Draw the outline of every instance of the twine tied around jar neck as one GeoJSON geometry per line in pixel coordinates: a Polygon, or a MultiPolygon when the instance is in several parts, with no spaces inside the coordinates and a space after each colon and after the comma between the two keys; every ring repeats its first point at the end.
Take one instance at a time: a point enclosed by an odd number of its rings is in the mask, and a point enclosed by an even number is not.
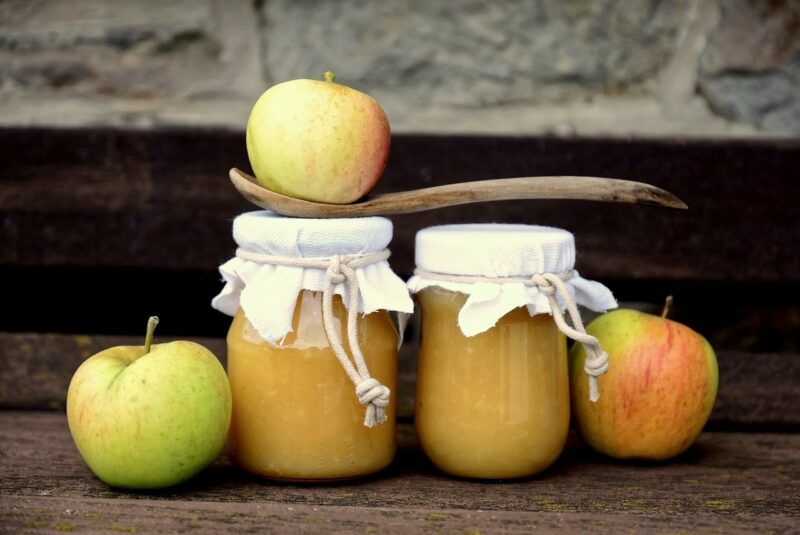
{"type": "Polygon", "coordinates": [[[590,401],[595,402],[599,399],[599,391],[597,378],[608,371],[608,355],[601,347],[598,339],[586,332],[579,311],[564,282],[573,278],[575,272],[571,271],[558,274],[554,273],[545,273],[535,274],[528,278],[522,277],[492,277],[446,274],[428,271],[417,268],[414,273],[422,278],[441,281],[471,284],[476,283],[520,283],[526,286],[535,286],[548,298],[554,320],[559,330],[568,337],[582,344],[586,355],[585,359],[584,370],[588,377],[590,401]],[[573,325],[568,325],[555,295],[560,295],[565,305],[573,325]]]}
{"type": "Polygon", "coordinates": [[[331,348],[354,386],[359,403],[366,406],[364,425],[370,429],[387,421],[386,411],[390,398],[390,389],[371,376],[358,342],[358,317],[359,287],[355,272],[359,268],[386,260],[391,255],[388,249],[364,255],[335,255],[325,258],[295,258],[269,255],[253,252],[240,248],[235,252],[239,258],[269,265],[317,269],[326,271],[322,310],[323,326],[331,348]],[[351,361],[334,326],[333,298],[337,284],[347,284],[349,295],[349,303],[347,317],[347,337],[353,358],[351,361]]]}

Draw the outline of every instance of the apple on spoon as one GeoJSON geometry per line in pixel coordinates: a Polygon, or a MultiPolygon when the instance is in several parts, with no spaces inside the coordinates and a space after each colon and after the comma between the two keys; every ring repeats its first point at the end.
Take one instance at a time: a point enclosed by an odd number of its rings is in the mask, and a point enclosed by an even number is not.
{"type": "Polygon", "coordinates": [[[111,486],[134,489],[150,489],[176,485],[194,476],[217,458],[225,443],[231,418],[231,391],[225,371],[216,357],[205,347],[190,341],[181,341],[152,345],[153,332],[158,321],[158,317],[150,317],[144,346],[118,346],[107,349],[87,359],[76,371],[69,386],[67,401],[67,415],[70,431],[82,458],[99,478],[111,486]]]}
{"type": "Polygon", "coordinates": [[[247,124],[246,139],[248,155],[258,183],[270,190],[289,196],[323,203],[346,204],[361,198],[373,189],[382,175],[389,156],[391,135],[388,120],[381,106],[369,95],[335,82],[335,77],[331,71],[325,71],[324,81],[303,79],[287,81],[273,86],[263,93],[254,105],[247,124]]]}
{"type": "Polygon", "coordinates": [[[466,182],[366,197],[376,186],[387,163],[390,147],[390,128],[384,111],[373,97],[336,82],[332,72],[326,71],[324,81],[301,79],[280,83],[266,90],[254,105],[247,124],[246,137],[248,155],[255,177],[235,168],[230,171],[230,178],[237,190],[252,203],[286,216],[327,218],[403,214],[462,204],[513,199],[575,199],[645,204],[685,209],[687,205],[666,190],[645,183],[607,178],[567,176],[526,177],[466,182]]]}

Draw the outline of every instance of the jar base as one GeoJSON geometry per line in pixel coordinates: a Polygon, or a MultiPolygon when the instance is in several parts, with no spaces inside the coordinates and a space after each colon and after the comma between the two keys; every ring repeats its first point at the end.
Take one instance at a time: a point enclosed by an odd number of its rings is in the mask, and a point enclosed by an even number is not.
{"type": "Polygon", "coordinates": [[[342,482],[349,482],[355,480],[372,477],[373,474],[358,475],[329,478],[299,478],[285,477],[257,474],[253,474],[261,478],[270,481],[281,483],[294,484],[302,484],[317,485],[334,484],[342,482]]]}
{"type": "Polygon", "coordinates": [[[500,483],[507,482],[516,482],[530,479],[534,479],[540,476],[550,468],[552,464],[544,468],[528,473],[517,475],[466,475],[442,469],[434,464],[436,470],[445,476],[466,481],[485,482],[496,482],[500,483]]]}
{"type": "Polygon", "coordinates": [[[351,475],[336,476],[302,477],[283,476],[265,472],[238,462],[235,456],[231,454],[230,459],[232,465],[245,472],[264,480],[290,484],[304,484],[317,485],[334,484],[356,480],[361,480],[371,478],[388,468],[391,464],[393,458],[386,464],[365,472],[351,475]]]}

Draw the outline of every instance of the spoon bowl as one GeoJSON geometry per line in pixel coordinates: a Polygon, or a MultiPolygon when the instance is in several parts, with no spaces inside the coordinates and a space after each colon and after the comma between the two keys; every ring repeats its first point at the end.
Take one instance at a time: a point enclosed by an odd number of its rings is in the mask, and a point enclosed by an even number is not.
{"type": "Polygon", "coordinates": [[[351,204],[331,204],[315,202],[282,195],[260,186],[254,177],[234,167],[228,174],[234,186],[246,199],[258,206],[286,216],[314,218],[336,218],[407,214],[451,206],[490,201],[544,199],[572,199],[650,205],[681,209],[688,208],[685,203],[666,190],[641,182],[608,178],[577,176],[546,176],[507,178],[457,183],[392,193],[379,194],[351,204]]]}

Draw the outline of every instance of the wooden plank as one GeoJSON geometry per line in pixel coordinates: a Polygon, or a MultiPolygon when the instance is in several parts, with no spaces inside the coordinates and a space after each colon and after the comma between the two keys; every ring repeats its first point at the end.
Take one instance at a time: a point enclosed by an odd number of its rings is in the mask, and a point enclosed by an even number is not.
{"type": "MultiPolygon", "coordinates": [[[[119,345],[143,345],[143,337],[121,336],[43,334],[35,333],[0,333],[0,400],[0,408],[38,409],[64,409],[69,382],[74,372],[85,359],[107,348],[119,345]]],[[[224,338],[192,338],[207,347],[224,362],[226,354],[224,338]]],[[[166,341],[163,337],[156,337],[155,342],[166,341]]]]}
{"type": "Polygon", "coordinates": [[[193,481],[181,487],[154,492],[125,492],[111,489],[96,479],[81,461],[67,431],[63,413],[0,411],[0,449],[4,455],[0,470],[0,498],[11,522],[43,521],[48,527],[57,520],[79,524],[96,520],[108,523],[117,519],[120,525],[152,521],[157,530],[169,515],[190,516],[192,511],[216,525],[233,520],[238,512],[250,517],[260,509],[238,509],[243,504],[274,505],[263,510],[289,523],[292,512],[306,522],[309,511],[343,520],[345,513],[365,523],[386,521],[392,527],[405,516],[409,522],[443,520],[430,526],[463,528],[466,521],[478,521],[485,516],[467,516],[481,511],[512,526],[527,522],[545,527],[556,521],[579,527],[596,520],[642,529],[653,527],[703,527],[743,525],[779,529],[800,515],[800,434],[787,434],[706,432],[689,452],[667,463],[625,463],[606,461],[572,442],[555,466],[536,478],[500,484],[453,479],[436,472],[419,451],[410,425],[400,425],[400,449],[393,466],[373,478],[333,485],[304,486],[259,480],[232,467],[224,457],[193,481]],[[90,518],[104,507],[110,515],[90,518]]]}
{"type": "MultiPolygon", "coordinates": [[[[465,180],[540,174],[594,175],[646,181],[674,192],[691,206],[688,212],[639,207],[556,201],[492,203],[396,217],[393,264],[402,275],[410,273],[413,262],[413,235],[421,227],[448,222],[501,221],[545,224],[564,227],[576,233],[579,253],[579,270],[592,277],[682,280],[800,282],[800,232],[795,219],[796,171],[800,166],[800,141],[627,140],[485,137],[445,137],[404,135],[393,138],[393,153],[379,191],[399,190],[465,180]]],[[[0,128],[0,154],[9,155],[0,171],[0,217],[3,223],[0,264],[18,266],[63,266],[211,270],[231,254],[230,218],[250,207],[227,182],[227,171],[232,165],[248,169],[243,133],[215,130],[57,130],[0,128]]]]}
{"type": "MultiPolygon", "coordinates": [[[[64,409],[69,382],[74,372],[85,359],[107,348],[120,345],[142,345],[143,337],[107,335],[72,335],[52,333],[16,333],[0,332],[0,408],[25,409],[64,409]]],[[[397,411],[400,418],[411,418],[413,414],[416,362],[414,349],[406,343],[399,358],[397,398],[397,411]]],[[[189,339],[208,347],[225,365],[227,352],[224,338],[198,337],[181,337],[181,339],[189,339]]],[[[158,336],[154,339],[157,343],[176,339],[158,336]]]]}
{"type": "MultiPolygon", "coordinates": [[[[717,402],[709,423],[710,428],[780,430],[800,430],[800,355],[794,353],[766,354],[724,351],[719,353],[720,385],[717,402]]],[[[110,346],[142,344],[141,337],[98,335],[73,335],[0,332],[0,408],[25,409],[63,408],[70,378],[82,360],[110,346]]],[[[399,360],[398,403],[398,416],[408,419],[413,417],[416,374],[416,347],[411,339],[402,349],[399,360]]],[[[226,355],[224,338],[190,338],[210,348],[224,363],[226,355]]]]}
{"type": "Polygon", "coordinates": [[[400,534],[438,532],[474,534],[489,533],[525,533],[545,531],[636,533],[681,533],[686,532],[739,533],[748,531],[789,533],[796,528],[797,519],[786,516],[740,516],[733,513],[696,516],[681,514],[623,514],[556,512],[524,512],[451,509],[320,506],[278,503],[224,503],[214,502],[158,501],[147,499],[113,499],[0,496],[0,514],[4,519],[4,529],[11,533],[46,532],[60,531],[142,533],[211,532],[264,533],[394,533],[400,534]]]}
{"type": "MultiPolygon", "coordinates": [[[[8,311],[0,322],[0,330],[21,332],[30,331],[41,332],[139,334],[148,316],[155,314],[162,318],[158,333],[164,334],[225,337],[231,319],[212,309],[209,301],[224,287],[216,271],[197,271],[70,267],[20,267],[0,266],[0,280],[6,281],[2,299],[8,311]]],[[[627,300],[641,304],[651,303],[650,312],[659,312],[666,295],[675,295],[672,317],[706,335],[714,347],[762,352],[799,351],[800,345],[800,291],[800,283],[715,283],[698,281],[640,280],[604,280],[624,307],[627,300]]]]}
{"type": "Polygon", "coordinates": [[[715,428],[735,429],[740,428],[777,429],[789,429],[800,432],[800,353],[765,354],[738,352],[722,352],[718,354],[720,391],[710,421],[715,428]]]}

